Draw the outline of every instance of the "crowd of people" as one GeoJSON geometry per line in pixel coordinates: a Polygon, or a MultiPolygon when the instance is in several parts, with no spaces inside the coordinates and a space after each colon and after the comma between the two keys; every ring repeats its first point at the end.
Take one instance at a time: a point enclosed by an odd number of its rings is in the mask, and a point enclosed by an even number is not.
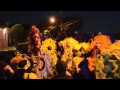
{"type": "Polygon", "coordinates": [[[39,30],[36,26],[32,26],[28,38],[28,54],[21,52],[17,53],[14,57],[6,56],[3,61],[2,59],[0,62],[0,79],[120,79],[120,42],[119,40],[113,43],[111,41],[109,36],[100,33],[92,38],[91,37],[89,42],[80,42],[76,40],[72,37],[68,37],[63,40],[59,41],[57,41],[49,37],[43,40],[40,39],[42,35],[39,30]],[[6,62],[6,60],[8,61],[10,62],[6,62]]]}

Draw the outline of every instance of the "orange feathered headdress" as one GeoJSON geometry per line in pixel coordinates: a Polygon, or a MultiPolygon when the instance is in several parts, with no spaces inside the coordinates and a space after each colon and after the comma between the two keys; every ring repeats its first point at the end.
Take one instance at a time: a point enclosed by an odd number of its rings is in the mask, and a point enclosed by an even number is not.
{"type": "Polygon", "coordinates": [[[12,58],[10,62],[11,64],[18,63],[22,60],[23,60],[23,55],[21,54],[17,54],[16,56],[12,58]]]}

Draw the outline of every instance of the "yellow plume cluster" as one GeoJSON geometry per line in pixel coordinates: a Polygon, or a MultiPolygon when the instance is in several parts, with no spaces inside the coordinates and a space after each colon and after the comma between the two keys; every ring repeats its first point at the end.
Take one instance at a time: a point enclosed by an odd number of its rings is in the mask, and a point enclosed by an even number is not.
{"type": "Polygon", "coordinates": [[[79,65],[81,61],[83,61],[84,58],[80,57],[77,57],[77,56],[73,58],[74,63],[75,62],[77,68],[78,66],[79,65]]]}
{"type": "Polygon", "coordinates": [[[84,58],[79,57],[75,56],[77,57],[73,57],[73,59],[68,62],[67,65],[67,69],[73,71],[74,68],[72,67],[74,67],[78,68],[78,64],[79,65],[81,61],[83,61],[84,58]],[[74,63],[73,64],[73,62],[74,62],[74,63]]]}
{"type": "Polygon", "coordinates": [[[85,50],[89,48],[90,44],[85,42],[80,43],[78,44],[79,46],[79,50],[82,46],[85,50]]]}
{"type": "Polygon", "coordinates": [[[58,43],[60,44],[58,45],[63,46],[64,52],[64,53],[61,58],[62,61],[66,61],[68,59],[72,59],[73,52],[73,48],[74,49],[76,45],[79,45],[79,42],[73,38],[71,37],[67,37],[69,38],[66,38],[58,43]]]}
{"type": "Polygon", "coordinates": [[[56,41],[50,38],[47,38],[49,39],[44,39],[46,40],[42,41],[42,44],[40,48],[43,52],[47,52],[47,53],[51,54],[56,52],[56,41]]]}
{"type": "Polygon", "coordinates": [[[60,44],[58,45],[63,46],[64,49],[71,47],[73,47],[71,48],[75,47],[76,44],[77,46],[79,42],[73,38],[72,37],[68,37],[66,38],[58,43],[60,44]]]}
{"type": "Polygon", "coordinates": [[[56,49],[57,49],[56,45],[56,41],[50,38],[45,39],[43,42],[42,40],[42,44],[40,48],[42,52],[46,53],[46,51],[49,55],[50,53],[50,57],[52,61],[52,62],[56,63],[58,59],[56,53],[57,52],[56,49]]]}
{"type": "Polygon", "coordinates": [[[68,70],[72,71],[73,67],[72,69],[73,64],[71,59],[67,64],[67,70],[68,70]]]}
{"type": "Polygon", "coordinates": [[[90,44],[85,42],[79,43],[78,41],[71,37],[67,37],[69,38],[66,38],[58,43],[60,44],[58,45],[63,46],[64,50],[64,54],[63,54],[61,59],[64,61],[68,60],[66,59],[74,58],[72,57],[73,53],[73,50],[77,50],[76,51],[80,50],[80,49],[82,46],[85,50],[88,49],[88,48],[90,44]]]}

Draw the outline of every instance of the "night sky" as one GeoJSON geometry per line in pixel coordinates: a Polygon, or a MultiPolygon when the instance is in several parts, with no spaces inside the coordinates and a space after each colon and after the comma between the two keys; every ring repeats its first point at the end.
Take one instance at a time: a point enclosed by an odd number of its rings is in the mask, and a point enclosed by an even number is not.
{"type": "MultiPolygon", "coordinates": [[[[91,32],[89,31],[98,32],[111,33],[115,33],[120,32],[120,11],[62,11],[63,18],[65,16],[69,16],[74,15],[80,17],[82,17],[84,20],[84,26],[83,31],[86,32],[91,32]]],[[[39,19],[45,18],[49,18],[50,16],[54,16],[59,15],[60,11],[0,11],[0,20],[6,20],[12,23],[16,23],[17,21],[17,23],[26,24],[35,24],[41,20],[39,19]]]]}

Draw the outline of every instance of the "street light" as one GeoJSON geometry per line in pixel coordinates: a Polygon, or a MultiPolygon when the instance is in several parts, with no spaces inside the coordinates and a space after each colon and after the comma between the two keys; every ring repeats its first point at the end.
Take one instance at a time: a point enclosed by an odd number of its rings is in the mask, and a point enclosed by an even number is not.
{"type": "MultiPolygon", "coordinates": [[[[56,21],[57,21],[59,28],[60,26],[60,32],[58,29],[58,33],[57,31],[59,37],[60,34],[63,30],[63,25],[62,18],[59,18],[55,19],[57,18],[53,16],[49,18],[49,22],[53,25],[55,25],[56,21]]],[[[52,29],[53,28],[50,28],[50,32],[52,29]]]]}
{"type": "Polygon", "coordinates": [[[56,22],[56,18],[52,16],[52,17],[49,18],[49,20],[52,25],[51,24],[48,28],[50,29],[50,32],[54,27],[54,23],[56,22]]]}
{"type": "Polygon", "coordinates": [[[52,24],[55,23],[56,20],[55,17],[50,17],[50,21],[52,24]]]}
{"type": "MultiPolygon", "coordinates": [[[[50,23],[54,24],[56,22],[56,18],[52,16],[52,18],[51,16],[49,20],[50,22],[50,23]]],[[[63,28],[62,21],[61,19],[57,20],[60,22],[60,30],[61,32],[63,28]]]]}
{"type": "Polygon", "coordinates": [[[49,19],[49,22],[52,24],[48,27],[49,29],[49,33],[48,34],[51,38],[52,36],[51,32],[52,30],[53,28],[54,30],[54,25],[56,21],[56,18],[53,16],[52,15],[49,19]]]}

